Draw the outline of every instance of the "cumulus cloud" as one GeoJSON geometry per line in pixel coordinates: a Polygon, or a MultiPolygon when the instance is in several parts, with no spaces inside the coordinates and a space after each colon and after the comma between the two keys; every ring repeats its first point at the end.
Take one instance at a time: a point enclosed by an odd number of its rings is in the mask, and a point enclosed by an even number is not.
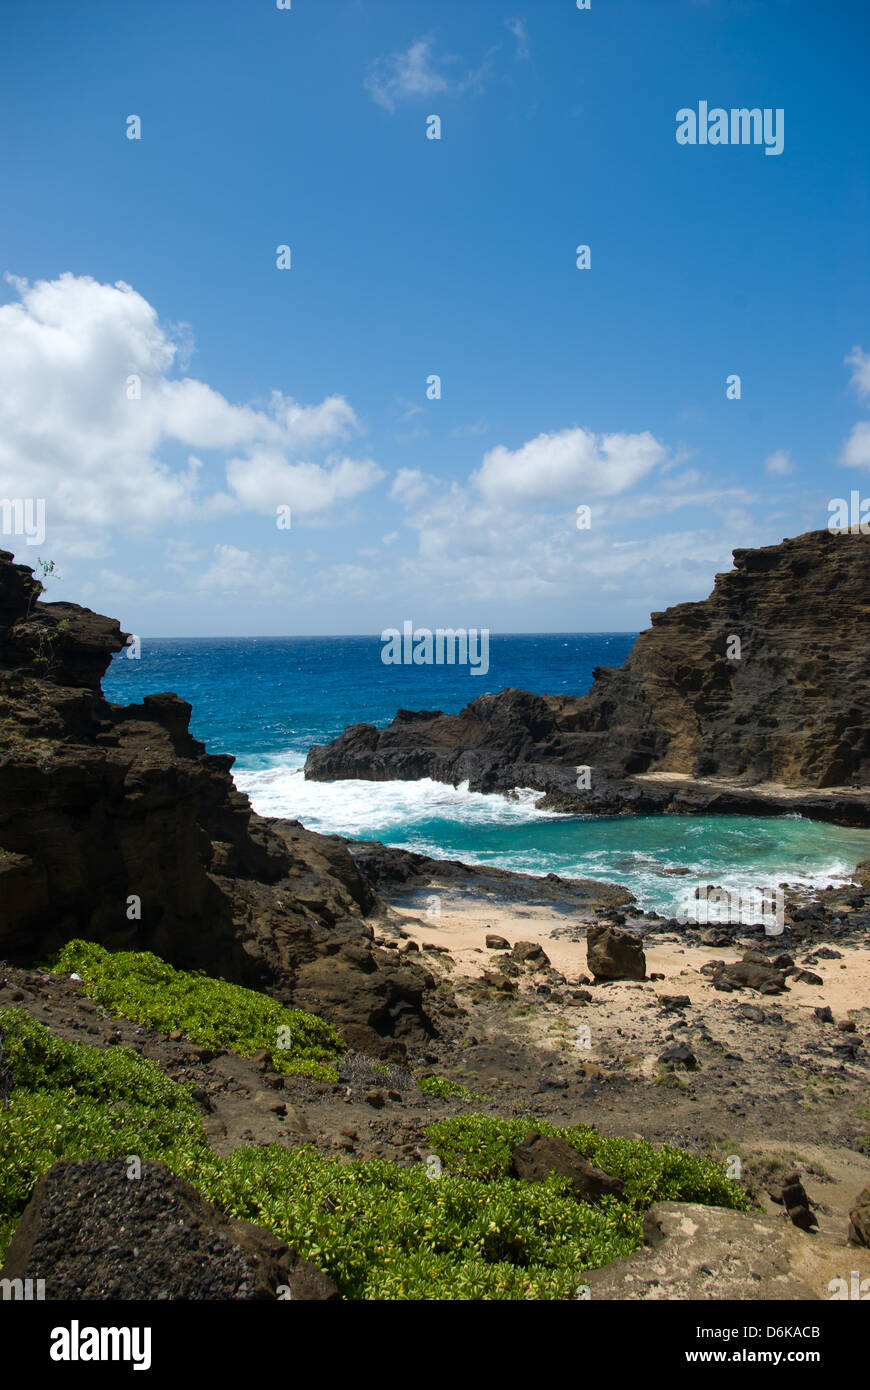
{"type": "Polygon", "coordinates": [[[765,471],[772,476],[787,476],[793,473],[795,465],[791,459],[789,451],[780,449],[768,456],[764,462],[765,471]]]}
{"type": "Polygon", "coordinates": [[[50,526],[145,527],[247,508],[265,512],[286,503],[301,514],[322,512],[372,486],[383,474],[370,459],[355,460],[328,451],[320,463],[312,460],[359,430],[355,412],[343,397],[334,394],[315,405],[303,405],[275,390],[264,405],[233,404],[202,380],[170,375],[190,356],[190,327],[161,325],[155,308],[127,283],[101,284],[92,278],[65,273],[53,281],[29,282],[9,276],[19,301],[0,306],[0,495],[46,497],[50,526]],[[223,453],[227,491],[208,496],[203,491],[201,459],[192,454],[179,464],[177,454],[189,448],[223,453]]]}
{"type": "Polygon", "coordinates": [[[853,428],[841,451],[840,463],[847,466],[870,467],[870,422],[863,421],[856,424],[853,428]]]}
{"type": "Polygon", "coordinates": [[[417,505],[428,496],[437,480],[424,474],[419,469],[400,468],[397,472],[391,487],[389,495],[390,499],[409,509],[417,505]]]}
{"type": "Polygon", "coordinates": [[[458,62],[454,56],[447,55],[439,60],[435,57],[432,36],[414,40],[408,49],[376,60],[369,67],[365,81],[365,87],[376,102],[392,113],[402,101],[448,94],[456,95],[481,86],[484,69],[468,71],[461,77],[449,77],[443,68],[458,62]]]}
{"type": "Polygon", "coordinates": [[[337,458],[330,456],[324,466],[307,463],[289,464],[280,453],[263,449],[253,451],[248,457],[231,459],[227,464],[227,479],[232,492],[244,508],[264,513],[273,512],[278,505],[287,504],[295,511],[304,515],[321,513],[332,508],[336,503],[354,498],[371,487],[385,475],[371,459],[357,460],[345,457],[337,458]]]}
{"type": "Polygon", "coordinates": [[[647,431],[636,434],[597,434],[582,428],[573,428],[551,433],[542,433],[513,452],[501,444],[485,454],[481,467],[472,480],[482,495],[490,501],[507,502],[527,499],[566,500],[618,494],[627,490],[666,460],[668,451],[647,431]]]}

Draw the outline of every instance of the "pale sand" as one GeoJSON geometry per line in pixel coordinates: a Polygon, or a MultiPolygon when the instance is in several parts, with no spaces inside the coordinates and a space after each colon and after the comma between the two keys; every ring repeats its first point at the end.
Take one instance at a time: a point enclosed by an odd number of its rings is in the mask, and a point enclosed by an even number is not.
{"type": "MultiPolygon", "coordinates": [[[[457,966],[453,976],[477,977],[492,966],[498,953],[485,949],[486,934],[502,935],[512,946],[519,940],[540,942],[555,969],[565,975],[569,986],[577,985],[578,977],[587,973],[586,941],[574,942],[550,935],[557,928],[585,924],[588,919],[555,914],[551,908],[456,902],[441,897],[440,917],[429,921],[416,909],[396,909],[405,934],[422,947],[428,944],[447,947],[457,966]]],[[[789,980],[787,994],[763,997],[748,989],[726,996],[713,992],[707,978],[699,973],[700,967],[714,960],[732,962],[742,958],[743,948],[705,948],[670,937],[652,935],[644,941],[648,975],[657,972],[666,977],[647,986],[657,992],[687,994],[693,1003],[710,1003],[711,996],[775,1007],[785,1014],[791,1010],[811,1011],[816,1007],[829,1004],[836,1018],[845,1018],[849,1009],[870,1007],[870,949],[838,945],[843,960],[820,960],[806,968],[823,978],[823,986],[789,980]]],[[[798,965],[812,946],[791,942],[787,931],[783,934],[781,950],[792,955],[798,965]]],[[[631,982],[615,982],[606,987],[608,993],[623,994],[631,982]]]]}

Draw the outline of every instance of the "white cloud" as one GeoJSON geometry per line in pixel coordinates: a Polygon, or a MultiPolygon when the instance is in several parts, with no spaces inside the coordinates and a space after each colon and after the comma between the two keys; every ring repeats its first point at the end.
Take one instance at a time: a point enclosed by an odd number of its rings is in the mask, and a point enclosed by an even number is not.
{"type": "Polygon", "coordinates": [[[791,459],[789,451],[780,449],[775,451],[764,460],[764,469],[770,476],[788,476],[794,472],[795,465],[791,459]]]}
{"type": "Polygon", "coordinates": [[[330,509],[337,503],[357,496],[371,487],[385,475],[371,459],[328,458],[324,465],[305,463],[290,464],[278,453],[265,449],[253,451],[248,457],[231,459],[227,464],[227,480],[234,495],[244,508],[263,513],[274,512],[279,505],[288,505],[297,513],[304,515],[321,513],[330,509]]]}
{"type": "Polygon", "coordinates": [[[845,363],[853,367],[851,379],[851,384],[861,398],[870,398],[870,354],[864,352],[860,346],[855,346],[845,359],[845,363]]]}
{"type": "Polygon", "coordinates": [[[856,423],[842,449],[839,460],[841,464],[847,466],[870,467],[870,422],[864,421],[856,423]]]}
{"type": "Polygon", "coordinates": [[[370,65],[365,81],[365,87],[376,102],[392,113],[401,101],[437,96],[441,94],[458,94],[482,86],[484,68],[469,71],[461,78],[451,78],[442,70],[445,65],[455,64],[458,60],[450,54],[437,61],[433,54],[433,41],[430,36],[413,41],[408,49],[377,60],[370,65]]]}
{"type": "MultiPolygon", "coordinates": [[[[870,421],[861,421],[854,425],[848,438],[842,447],[838,462],[845,466],[870,467],[870,421]]],[[[850,383],[859,397],[863,399],[870,399],[870,354],[865,353],[861,347],[856,345],[843,361],[853,368],[850,383]]]]}
{"type": "Polygon", "coordinates": [[[8,276],[20,299],[0,307],[0,495],[45,497],[48,528],[154,526],[246,508],[265,511],[285,501],[304,514],[324,511],[374,484],[382,475],[372,460],[329,456],[324,463],[311,462],[309,455],[322,453],[360,428],[350,404],[338,394],[308,407],[274,390],[264,406],[235,405],[203,381],[169,375],[191,353],[189,326],[161,327],[155,309],[127,283],[100,284],[92,278],[65,273],[53,281],[28,282],[8,276]],[[201,459],[189,455],[185,466],[167,462],[166,450],[177,454],[179,447],[233,453],[226,465],[228,491],[204,495],[201,459]],[[129,379],[138,378],[140,398],[129,399],[129,379]]]}
{"type": "Polygon", "coordinates": [[[667,459],[667,450],[647,431],[637,434],[595,434],[583,428],[572,428],[553,433],[542,433],[513,452],[501,444],[485,454],[481,467],[472,480],[483,496],[493,502],[508,502],[528,499],[585,501],[588,497],[614,495],[625,491],[667,459]]]}
{"type": "Polygon", "coordinates": [[[437,480],[423,474],[419,469],[400,468],[397,472],[389,493],[390,500],[394,501],[408,508],[418,505],[422,500],[428,496],[437,480]]]}

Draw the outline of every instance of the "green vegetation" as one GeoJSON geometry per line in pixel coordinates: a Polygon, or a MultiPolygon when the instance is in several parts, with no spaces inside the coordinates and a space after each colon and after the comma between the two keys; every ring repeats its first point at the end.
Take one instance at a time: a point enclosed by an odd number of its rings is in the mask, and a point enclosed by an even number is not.
{"type": "Polygon", "coordinates": [[[20,1009],[0,1009],[0,1029],[9,1076],[8,1106],[0,1105],[0,1258],[37,1179],[59,1158],[108,1157],[136,1154],[141,1158],[161,1159],[174,1168],[191,1155],[209,1153],[195,1102],[187,1089],[164,1075],[157,1064],[124,1047],[101,1048],[59,1040],[20,1009]]]}
{"type": "Polygon", "coordinates": [[[346,1297],[370,1299],[545,1299],[573,1297],[584,1272],[638,1247],[641,1240],[641,1214],[620,1203],[598,1208],[579,1203],[559,1178],[532,1185],[512,1179],[492,1183],[447,1173],[431,1179],[423,1163],[406,1168],[383,1161],[342,1164],[305,1149],[292,1151],[271,1147],[237,1149],[230,1158],[190,1176],[208,1197],[228,1207],[233,1215],[265,1225],[329,1273],[346,1297]]]}
{"type": "Polygon", "coordinates": [[[441,1099],[446,1099],[452,1097],[459,1097],[472,1098],[472,1092],[461,1083],[445,1078],[438,1077],[434,1075],[427,1075],[418,1081],[419,1088],[426,1094],[441,1099]]]}
{"type": "Polygon", "coordinates": [[[333,1065],[347,1050],[336,1028],[316,1016],[285,1007],[267,995],[202,974],[177,970],[150,952],[111,952],[96,943],[73,939],[58,953],[52,968],[59,972],[79,974],[86,992],[104,1008],[164,1032],[179,1031],[195,1043],[211,1047],[226,1047],[246,1057],[262,1049],[270,1050],[277,1072],[308,1075],[336,1082],[338,1073],[333,1065]]]}
{"type": "Polygon", "coordinates": [[[654,1200],[689,1200],[747,1209],[750,1199],[710,1160],[636,1141],[606,1138],[583,1125],[560,1131],[537,1120],[539,1132],[561,1135],[592,1161],[626,1180],[626,1200],[593,1206],[578,1202],[565,1179],[528,1184],[510,1176],[510,1152],[532,1126],[528,1118],[507,1120],[469,1114],[438,1121],[427,1129],[427,1140],[445,1167],[440,1177],[430,1177],[425,1163],[404,1167],[381,1161],[342,1163],[306,1147],[292,1150],[276,1145],[239,1148],[227,1159],[208,1148],[191,1093],[132,1050],[63,1042],[19,1009],[2,1009],[0,1027],[11,1078],[8,1109],[0,1108],[0,1258],[38,1176],[58,1158],[138,1156],[163,1161],[235,1216],[266,1226],[329,1274],[346,1297],[368,1299],[571,1299],[588,1271],[640,1246],[642,1209],[654,1200]]]}

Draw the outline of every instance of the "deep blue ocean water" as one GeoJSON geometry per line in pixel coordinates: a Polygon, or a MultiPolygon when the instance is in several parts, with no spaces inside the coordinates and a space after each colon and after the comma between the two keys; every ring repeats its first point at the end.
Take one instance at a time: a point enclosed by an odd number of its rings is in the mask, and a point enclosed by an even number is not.
{"type": "Polygon", "coordinates": [[[234,779],[260,813],[299,819],[311,829],[377,839],[432,854],[533,872],[599,878],[627,885],[645,906],[677,911],[698,882],[711,881],[737,890],[780,883],[841,881],[859,859],[870,857],[870,831],[847,830],[794,817],[568,817],[537,811],[530,791],[514,797],[486,796],[434,783],[306,782],[301,771],[309,746],[329,740],[352,722],[387,724],[399,707],[456,710],[481,694],[513,686],[541,693],[585,693],[597,665],[621,665],[636,634],[491,635],[488,674],[475,677],[466,666],[385,666],[379,637],[143,639],[141,660],[116,657],[103,683],[107,698],[120,703],[139,702],[145,694],[172,690],[193,705],[192,731],[211,751],[235,754],[234,779]],[[680,866],[693,871],[686,879],[670,877],[663,870],[680,866]]]}

